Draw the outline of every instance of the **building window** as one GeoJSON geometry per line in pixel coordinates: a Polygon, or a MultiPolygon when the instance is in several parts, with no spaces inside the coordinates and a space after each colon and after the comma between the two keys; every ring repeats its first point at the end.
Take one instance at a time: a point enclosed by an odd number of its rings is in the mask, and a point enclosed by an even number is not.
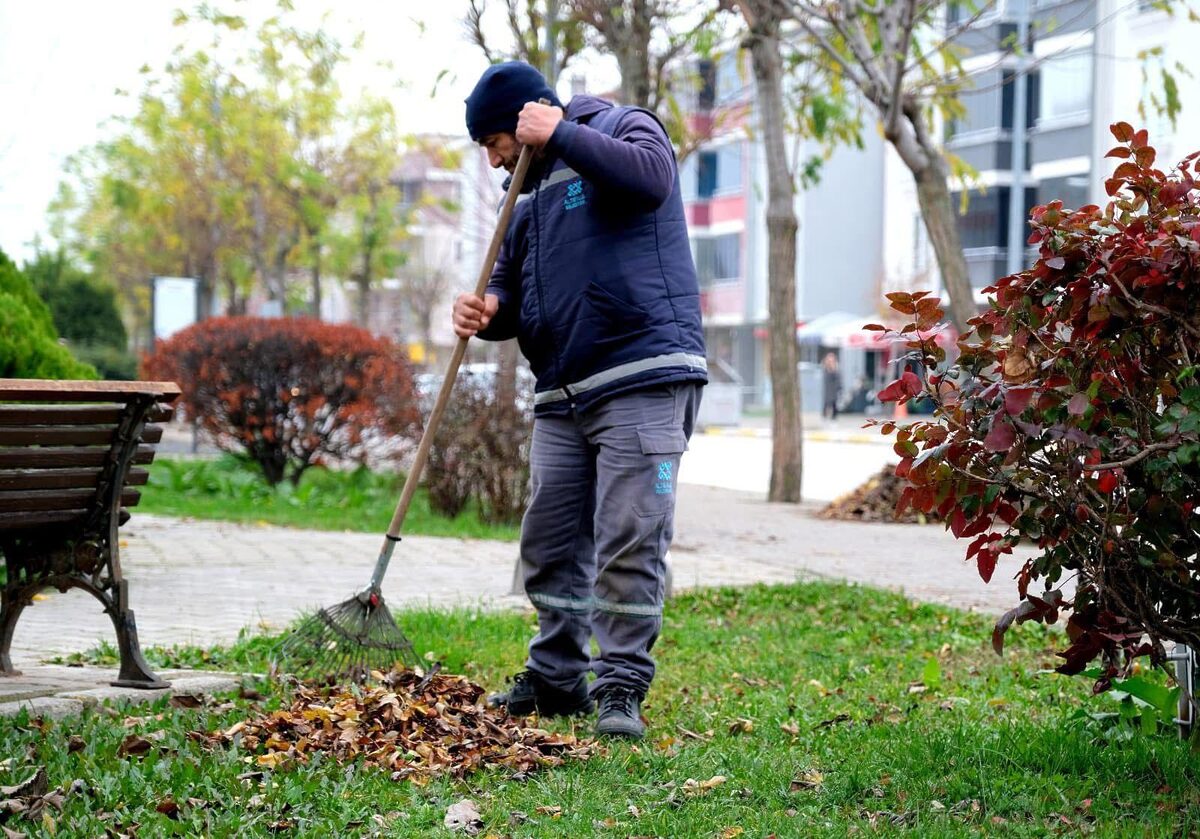
{"type": "Polygon", "coordinates": [[[974,75],[971,80],[974,88],[968,87],[958,97],[963,112],[949,120],[947,126],[949,136],[966,135],[978,132],[993,131],[1001,126],[1002,112],[1002,99],[1001,86],[996,83],[1002,80],[996,72],[974,75]]]}
{"type": "Polygon", "coordinates": [[[704,199],[711,198],[716,191],[717,183],[717,176],[718,154],[714,151],[704,151],[697,154],[696,175],[696,193],[699,198],[704,199]]]}
{"type": "Polygon", "coordinates": [[[1044,205],[1056,200],[1062,201],[1063,207],[1070,210],[1076,210],[1090,203],[1089,198],[1089,176],[1085,173],[1058,178],[1043,179],[1037,188],[1037,200],[1038,204],[1044,205]]]}
{"type": "MultiPolygon", "coordinates": [[[[1002,97],[1001,106],[1001,128],[1010,131],[1014,128],[1015,99],[1015,87],[1013,81],[1016,74],[1010,70],[1004,70],[1003,77],[1002,97]]],[[[1025,127],[1031,127],[1037,120],[1037,103],[1036,74],[1030,73],[1025,76],[1026,82],[1026,106],[1025,127]]]]}
{"type": "Polygon", "coordinates": [[[400,185],[401,198],[400,202],[403,207],[410,207],[416,204],[421,198],[423,190],[421,180],[403,180],[400,185]]]}
{"type": "MultiPolygon", "coordinates": [[[[970,192],[966,213],[958,216],[958,226],[963,249],[992,248],[1006,248],[1008,243],[1010,186],[993,186],[985,192],[974,190],[970,192]]],[[[1031,186],[1024,189],[1025,205],[1023,219],[1028,219],[1030,210],[1038,203],[1039,191],[1031,186]]],[[[960,195],[956,192],[952,197],[957,206],[960,195]]]]}
{"type": "Polygon", "coordinates": [[[716,190],[721,194],[740,192],[742,187],[742,143],[732,143],[719,148],[717,155],[717,167],[716,190]]]}
{"type": "Polygon", "coordinates": [[[712,110],[716,99],[717,85],[717,73],[716,62],[709,59],[701,59],[696,66],[700,84],[697,102],[699,110],[704,111],[712,110]]]}
{"type": "Polygon", "coordinates": [[[695,175],[696,183],[695,196],[701,199],[709,199],[715,196],[740,192],[742,188],[742,143],[731,143],[716,149],[705,150],[693,156],[696,158],[695,175]]]}
{"type": "Polygon", "coordinates": [[[1049,59],[1042,64],[1039,73],[1038,98],[1039,102],[1039,120],[1052,120],[1091,112],[1092,80],[1092,56],[1085,52],[1078,52],[1049,59]]]}
{"type": "Polygon", "coordinates": [[[697,238],[693,239],[694,255],[699,282],[703,288],[717,282],[737,280],[740,276],[741,233],[731,233],[717,236],[697,238]]]}

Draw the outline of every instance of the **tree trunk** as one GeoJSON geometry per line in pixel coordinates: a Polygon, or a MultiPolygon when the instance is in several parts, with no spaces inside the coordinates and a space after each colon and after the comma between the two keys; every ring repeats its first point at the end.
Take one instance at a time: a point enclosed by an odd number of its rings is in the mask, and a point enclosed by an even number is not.
{"type": "Polygon", "coordinates": [[[319,320],[321,316],[322,293],[321,286],[321,258],[322,254],[320,245],[316,244],[311,250],[312,265],[311,268],[311,282],[313,299],[312,306],[312,316],[319,320]]]}
{"type": "Polygon", "coordinates": [[[768,200],[766,218],[769,245],[768,256],[770,373],[772,382],[773,434],[772,462],[768,501],[798,503],[801,499],[802,455],[802,421],[796,334],[796,240],[798,228],[794,202],[794,181],[787,161],[780,47],[778,21],[761,18],[751,30],[750,45],[768,174],[768,200]]]}
{"type": "Polygon", "coordinates": [[[653,12],[647,8],[645,0],[634,0],[629,20],[617,22],[625,27],[624,43],[616,55],[621,79],[621,95],[623,104],[646,108],[650,107],[651,93],[650,64],[650,43],[653,12]]]}
{"type": "Polygon", "coordinates": [[[362,255],[362,263],[360,272],[357,278],[359,289],[357,304],[357,325],[363,328],[368,328],[368,320],[370,308],[371,271],[372,251],[368,248],[364,248],[362,255]]]}
{"type": "Polygon", "coordinates": [[[950,315],[960,335],[970,328],[967,322],[978,314],[957,224],[955,206],[948,187],[949,173],[942,155],[936,150],[929,150],[927,156],[929,164],[922,169],[912,171],[917,188],[920,212],[934,250],[944,285],[950,299],[950,315]]]}

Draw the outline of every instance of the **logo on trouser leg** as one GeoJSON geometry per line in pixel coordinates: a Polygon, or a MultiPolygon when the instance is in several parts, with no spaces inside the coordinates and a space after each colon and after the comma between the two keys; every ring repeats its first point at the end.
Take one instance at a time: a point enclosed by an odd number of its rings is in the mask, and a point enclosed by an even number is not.
{"type": "Polygon", "coordinates": [[[661,495],[666,494],[671,494],[673,490],[673,463],[670,461],[659,462],[657,469],[657,481],[655,485],[655,494],[661,495]]]}

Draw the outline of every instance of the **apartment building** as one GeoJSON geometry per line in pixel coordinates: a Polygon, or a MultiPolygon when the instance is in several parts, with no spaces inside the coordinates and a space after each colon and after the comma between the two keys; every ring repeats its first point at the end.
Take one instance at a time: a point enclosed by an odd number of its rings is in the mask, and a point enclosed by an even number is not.
{"type": "MultiPolygon", "coordinates": [[[[963,64],[971,85],[960,97],[965,113],[944,126],[945,148],[975,170],[958,223],[973,288],[981,301],[981,290],[1008,273],[1009,208],[1016,190],[1024,219],[1032,207],[1058,199],[1070,208],[1107,201],[1103,185],[1114,164],[1103,156],[1115,143],[1107,127],[1120,119],[1148,129],[1161,164],[1168,166],[1200,144],[1200,81],[1176,70],[1176,62],[1192,63],[1189,52],[1200,30],[1184,13],[1170,16],[1150,0],[996,0],[988,4],[948,3],[945,24],[948,33],[974,18],[972,25],[955,40],[965,53],[963,64]],[[1176,125],[1155,110],[1151,100],[1164,98],[1163,68],[1175,76],[1183,108],[1176,125]],[[1024,163],[1019,172],[1014,170],[1014,144],[1020,121],[1015,109],[1018,83],[1025,85],[1024,163]],[[1029,37],[1022,57],[1014,53],[1020,15],[1027,15],[1029,37]],[[972,6],[983,6],[984,12],[976,18],[972,6]],[[1145,120],[1139,114],[1139,102],[1146,108],[1145,120]]],[[[941,290],[934,259],[918,212],[911,175],[890,149],[885,163],[885,263],[888,288],[941,290]]],[[[957,203],[963,198],[961,184],[953,195],[957,203]]],[[[1020,260],[1028,265],[1034,256],[1027,251],[1020,260]]]]}
{"type": "MultiPolygon", "coordinates": [[[[767,172],[755,107],[753,82],[743,54],[733,51],[697,66],[701,83],[691,104],[696,125],[712,135],[685,158],[680,167],[681,186],[699,281],[710,364],[715,376],[732,375],[741,381],[747,405],[768,405],[770,400],[769,356],[767,350],[768,303],[766,206],[767,172]]],[[[823,163],[818,184],[797,191],[796,208],[799,224],[796,273],[798,329],[821,318],[831,325],[855,322],[859,325],[875,318],[883,280],[883,145],[876,132],[865,130],[865,149],[841,148],[823,163]]],[[[813,343],[801,342],[806,357],[801,379],[810,405],[818,404],[815,362],[822,347],[820,339],[813,343]]],[[[845,348],[842,367],[845,380],[852,383],[864,370],[865,357],[853,348],[845,348]]],[[[792,146],[795,161],[821,154],[813,144],[797,139],[792,146]]]]}

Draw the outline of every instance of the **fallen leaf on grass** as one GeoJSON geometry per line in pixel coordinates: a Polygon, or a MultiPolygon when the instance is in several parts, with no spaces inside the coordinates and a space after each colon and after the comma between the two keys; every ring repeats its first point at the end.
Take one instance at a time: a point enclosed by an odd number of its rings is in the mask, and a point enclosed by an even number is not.
{"type": "Polygon", "coordinates": [[[727,781],[726,777],[722,775],[716,775],[705,781],[700,781],[690,778],[686,779],[681,787],[684,794],[690,797],[696,797],[704,795],[727,781]]]}
{"type": "Polygon", "coordinates": [[[547,805],[535,808],[535,814],[540,815],[548,815],[555,819],[560,818],[562,814],[562,807],[555,805],[547,805]]]}
{"type": "Polygon", "coordinates": [[[194,694],[181,693],[172,695],[169,700],[169,706],[182,709],[194,709],[202,707],[204,703],[203,698],[194,694]]]}
{"type": "Polygon", "coordinates": [[[824,778],[823,774],[815,770],[808,770],[794,777],[791,781],[790,788],[793,792],[797,791],[817,789],[823,784],[824,778]]]}
{"type": "Polygon", "coordinates": [[[745,718],[736,718],[730,722],[728,729],[730,734],[734,735],[742,733],[752,733],[754,730],[754,723],[751,719],[745,718]]]}
{"type": "Polygon", "coordinates": [[[162,731],[155,731],[144,736],[136,734],[129,734],[122,741],[117,752],[118,757],[138,756],[146,754],[153,748],[155,742],[163,739],[166,733],[162,731]]]}
{"type": "Polygon", "coordinates": [[[448,829],[454,831],[461,831],[473,836],[478,834],[483,829],[483,821],[475,802],[470,799],[463,799],[458,802],[449,806],[446,811],[444,818],[444,826],[448,829]]]}
{"type": "Polygon", "coordinates": [[[40,766],[27,779],[15,785],[9,786],[0,786],[0,796],[7,799],[40,796],[46,794],[48,787],[48,777],[44,766],[40,766]]]}
{"type": "Polygon", "coordinates": [[[178,820],[180,808],[178,804],[172,797],[168,796],[160,801],[156,807],[156,811],[173,820],[178,820]]]}
{"type": "Polygon", "coordinates": [[[799,735],[800,731],[798,724],[793,721],[789,721],[780,725],[782,731],[794,737],[799,735]]]}
{"type": "Polygon", "coordinates": [[[824,720],[814,726],[814,730],[829,728],[837,724],[851,721],[851,716],[846,713],[840,713],[829,719],[824,720]]]}
{"type": "Polygon", "coordinates": [[[83,737],[76,735],[71,735],[68,740],[67,749],[68,753],[74,753],[83,750],[87,744],[83,737]]]}

